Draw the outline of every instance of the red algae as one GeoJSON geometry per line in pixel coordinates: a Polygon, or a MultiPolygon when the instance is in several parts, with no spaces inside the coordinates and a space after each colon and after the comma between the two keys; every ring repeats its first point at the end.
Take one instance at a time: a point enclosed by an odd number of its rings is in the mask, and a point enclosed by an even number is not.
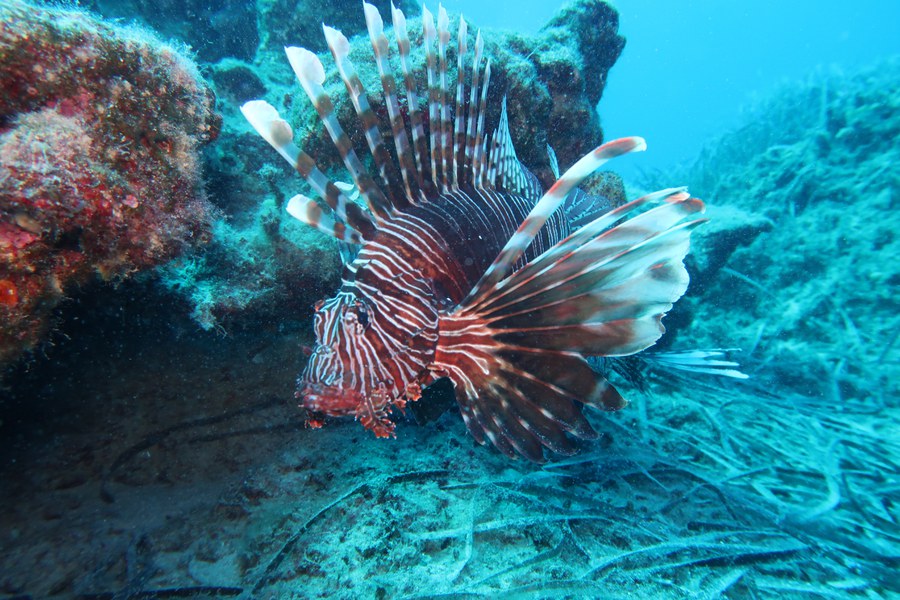
{"type": "Polygon", "coordinates": [[[0,280],[0,305],[11,307],[15,307],[18,303],[18,291],[14,283],[6,279],[0,280]]]}
{"type": "Polygon", "coordinates": [[[69,289],[97,278],[121,278],[166,262],[189,247],[207,238],[215,212],[204,196],[200,170],[200,148],[217,136],[221,118],[214,112],[214,95],[191,61],[149,34],[106,24],[80,12],[45,8],[13,0],[0,6],[0,261],[0,304],[5,308],[0,319],[0,366],[39,343],[50,325],[52,311],[69,289]]]}

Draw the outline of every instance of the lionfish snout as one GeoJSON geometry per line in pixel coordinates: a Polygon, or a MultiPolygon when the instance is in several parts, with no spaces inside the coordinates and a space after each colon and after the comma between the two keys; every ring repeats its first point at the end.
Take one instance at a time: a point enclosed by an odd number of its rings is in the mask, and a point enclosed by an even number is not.
{"type": "Polygon", "coordinates": [[[339,384],[337,385],[301,380],[296,395],[301,401],[301,405],[311,412],[320,413],[331,416],[343,416],[355,414],[361,400],[361,395],[354,390],[345,388],[339,384]]]}

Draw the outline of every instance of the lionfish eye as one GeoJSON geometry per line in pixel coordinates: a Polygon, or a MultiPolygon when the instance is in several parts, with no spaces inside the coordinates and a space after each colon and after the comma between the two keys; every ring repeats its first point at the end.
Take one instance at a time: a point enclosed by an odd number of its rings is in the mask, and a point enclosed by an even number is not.
{"type": "Polygon", "coordinates": [[[365,306],[361,303],[357,305],[357,314],[359,323],[364,327],[367,327],[369,323],[369,317],[368,312],[365,306]]]}

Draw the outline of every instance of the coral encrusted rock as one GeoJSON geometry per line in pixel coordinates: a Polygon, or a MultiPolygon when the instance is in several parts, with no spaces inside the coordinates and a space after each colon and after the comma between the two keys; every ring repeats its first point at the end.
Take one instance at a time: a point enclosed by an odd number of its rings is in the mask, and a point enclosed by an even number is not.
{"type": "MultiPolygon", "coordinates": [[[[328,51],[322,32],[323,24],[339,29],[349,36],[366,31],[362,2],[341,0],[322,2],[318,0],[257,0],[261,26],[261,49],[263,53],[274,53],[280,61],[283,56],[283,46],[302,46],[314,51],[328,51]]],[[[394,0],[393,4],[409,16],[420,12],[419,3],[414,0],[394,0]]],[[[387,0],[366,0],[385,15],[390,15],[391,2],[387,0]]]]}
{"type": "Polygon", "coordinates": [[[216,137],[220,122],[214,111],[214,97],[192,63],[173,48],[142,32],[105,25],[79,12],[46,9],[15,0],[5,0],[0,7],[0,263],[0,366],[38,343],[49,327],[53,308],[74,288],[98,276],[110,280],[161,264],[207,236],[214,211],[204,197],[200,176],[200,146],[216,137]]]}
{"type": "MultiPolygon", "coordinates": [[[[79,5],[109,19],[123,19],[136,22],[151,28],[165,38],[178,39],[190,46],[200,62],[213,62],[228,57],[249,60],[255,55],[259,41],[255,3],[230,0],[80,0],[79,5]]],[[[53,5],[56,0],[41,0],[44,4],[53,5]]]]}

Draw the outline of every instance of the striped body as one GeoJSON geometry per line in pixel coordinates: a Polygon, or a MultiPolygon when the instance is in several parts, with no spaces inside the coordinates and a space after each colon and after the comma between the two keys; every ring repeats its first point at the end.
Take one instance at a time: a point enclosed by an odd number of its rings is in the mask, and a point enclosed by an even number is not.
{"type": "Polygon", "coordinates": [[[546,192],[515,156],[504,99],[499,122],[490,134],[485,121],[491,68],[480,33],[474,37],[472,61],[467,24],[460,18],[456,44],[457,81],[448,78],[449,15],[441,8],[436,19],[423,7],[422,36],[427,95],[416,90],[406,20],[401,10],[391,9],[407,104],[403,111],[388,57],[390,44],[377,9],[363,5],[388,119],[380,120],[349,57],[350,43],[340,32],[324,26],[325,37],[364,134],[366,149],[355,148],[334,114],[334,104],[325,90],[326,70],[316,55],[302,48],[285,48],[288,60],[340,154],[354,185],[335,184],[293,141],[293,130],[265,101],[248,102],[240,109],[253,126],[304,178],[319,198],[297,195],[288,202],[287,212],[357,250],[337,294],[317,307],[314,323],[317,342],[296,392],[317,427],[325,416],[351,415],[380,438],[395,435],[390,412],[420,398],[422,388],[441,376],[450,378],[468,431],[480,444],[489,441],[506,455],[542,462],[545,450],[566,454],[577,451],[572,438],[590,439],[596,434],[582,412],[583,405],[614,411],[626,405],[616,389],[588,366],[585,356],[626,356],[652,346],[664,331],[661,319],[688,286],[683,260],[704,205],[680,188],[656,192],[615,208],[576,189],[581,181],[613,157],[645,149],[643,138],[624,138],[604,144],[573,164],[546,192]],[[356,151],[368,151],[374,169],[369,173],[356,151]],[[353,188],[366,207],[353,201],[353,188]]]}
{"type": "MultiPolygon", "coordinates": [[[[452,311],[481,276],[532,208],[535,200],[506,192],[469,187],[441,195],[394,217],[362,249],[346,271],[339,293],[318,307],[313,323],[318,343],[299,382],[298,395],[308,410],[333,416],[354,415],[361,419],[377,414],[382,420],[391,403],[416,395],[416,391],[432,382],[434,376],[446,376],[446,366],[435,362],[439,317],[452,311]],[[361,399],[378,397],[369,403],[361,399]]],[[[537,237],[521,263],[552,247],[568,233],[568,221],[557,215],[537,237]]],[[[393,428],[385,422],[375,433],[388,436],[393,428]]]]}

